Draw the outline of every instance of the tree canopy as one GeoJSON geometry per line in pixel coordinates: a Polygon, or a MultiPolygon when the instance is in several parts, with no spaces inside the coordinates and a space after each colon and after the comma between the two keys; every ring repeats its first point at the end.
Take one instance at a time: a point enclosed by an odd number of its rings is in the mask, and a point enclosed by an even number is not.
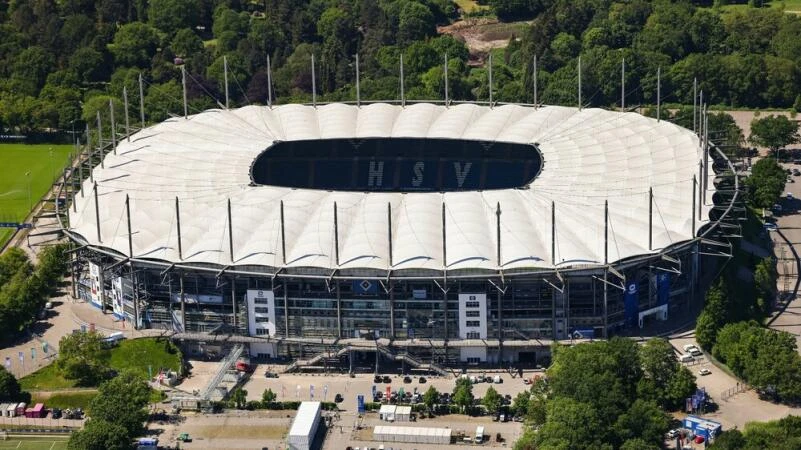
{"type": "Polygon", "coordinates": [[[771,115],[763,118],[757,118],[752,121],[751,126],[751,135],[749,139],[752,143],[768,148],[774,152],[787,145],[799,142],[800,139],[798,122],[792,121],[783,115],[775,116],[771,115]]]}

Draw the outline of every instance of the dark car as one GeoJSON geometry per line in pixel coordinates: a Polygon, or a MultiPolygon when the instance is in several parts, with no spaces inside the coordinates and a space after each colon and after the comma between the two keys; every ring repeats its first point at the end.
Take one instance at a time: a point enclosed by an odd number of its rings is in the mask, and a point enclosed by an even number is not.
{"type": "Polygon", "coordinates": [[[406,375],[403,379],[403,382],[407,384],[411,383],[412,381],[411,377],[407,376],[406,375]]]}
{"type": "Polygon", "coordinates": [[[374,378],[374,383],[381,383],[382,381],[382,377],[380,375],[376,375],[374,378]]]}
{"type": "Polygon", "coordinates": [[[279,376],[277,373],[269,371],[266,371],[265,373],[265,377],[268,378],[279,378],[279,376]]]}
{"type": "Polygon", "coordinates": [[[51,418],[54,419],[58,419],[62,417],[62,412],[60,408],[52,408],[51,413],[51,418]]]}
{"type": "Polygon", "coordinates": [[[343,400],[343,398],[341,394],[337,393],[334,399],[335,403],[341,403],[343,400]]]}
{"type": "Polygon", "coordinates": [[[421,376],[420,378],[419,376],[418,382],[421,384],[426,383],[426,378],[421,376]]]}
{"type": "Polygon", "coordinates": [[[384,377],[383,375],[383,383],[388,384],[392,383],[391,382],[391,378],[389,376],[385,375],[384,377]]]}

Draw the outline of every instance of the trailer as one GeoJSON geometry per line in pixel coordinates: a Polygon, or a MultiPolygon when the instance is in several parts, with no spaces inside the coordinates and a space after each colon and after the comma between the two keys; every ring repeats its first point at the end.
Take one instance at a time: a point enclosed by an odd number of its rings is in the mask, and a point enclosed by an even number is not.
{"type": "Polygon", "coordinates": [[[15,412],[15,416],[25,416],[27,405],[27,404],[23,402],[16,404],[15,412]]]}
{"type": "Polygon", "coordinates": [[[6,418],[12,418],[16,416],[17,403],[9,403],[4,413],[6,418]]]}
{"type": "Polygon", "coordinates": [[[32,410],[32,414],[31,417],[34,418],[44,418],[46,414],[45,405],[42,403],[37,403],[32,410]]]}
{"type": "Polygon", "coordinates": [[[7,417],[6,414],[7,409],[9,404],[7,403],[0,403],[0,417],[7,417]]]}
{"type": "Polygon", "coordinates": [[[291,450],[310,450],[320,448],[320,446],[314,446],[314,439],[321,420],[321,402],[316,402],[306,401],[301,403],[298,409],[294,420],[289,432],[288,440],[288,448],[291,450]]]}
{"type": "Polygon", "coordinates": [[[447,428],[410,427],[396,426],[376,426],[373,431],[373,440],[380,442],[396,442],[426,444],[450,444],[452,430],[447,428]]]}

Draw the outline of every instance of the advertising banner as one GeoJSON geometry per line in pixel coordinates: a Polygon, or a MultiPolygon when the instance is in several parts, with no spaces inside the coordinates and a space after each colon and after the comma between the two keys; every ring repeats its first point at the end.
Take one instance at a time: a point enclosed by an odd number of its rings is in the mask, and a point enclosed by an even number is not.
{"type": "Polygon", "coordinates": [[[112,280],[111,287],[111,297],[113,314],[119,318],[122,318],[124,315],[123,298],[123,281],[122,277],[117,277],[112,280]]]}
{"type": "Polygon", "coordinates": [[[365,414],[366,410],[365,403],[364,395],[358,395],[357,398],[357,408],[358,414],[365,414]]]}
{"type": "Polygon", "coordinates": [[[661,273],[657,275],[657,289],[658,305],[663,305],[667,304],[670,294],[670,290],[671,278],[669,273],[661,273]]]}
{"type": "Polygon", "coordinates": [[[92,303],[99,307],[102,307],[102,288],[100,280],[100,269],[98,265],[94,263],[90,262],[89,265],[89,274],[91,291],[90,295],[90,299],[92,303]]]}
{"type": "Polygon", "coordinates": [[[634,327],[638,320],[638,312],[639,308],[638,303],[638,287],[636,281],[627,281],[626,286],[626,290],[624,296],[624,304],[625,322],[627,327],[634,327]]]}

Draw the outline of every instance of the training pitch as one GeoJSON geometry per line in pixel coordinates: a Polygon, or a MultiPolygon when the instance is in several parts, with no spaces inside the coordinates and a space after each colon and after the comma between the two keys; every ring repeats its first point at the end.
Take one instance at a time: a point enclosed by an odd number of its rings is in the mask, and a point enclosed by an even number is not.
{"type": "MultiPolygon", "coordinates": [[[[0,202],[0,222],[15,222],[22,221],[29,211],[31,206],[47,192],[53,181],[66,165],[68,156],[73,149],[72,145],[59,145],[43,144],[37,145],[15,144],[0,144],[0,202]]],[[[10,228],[0,228],[0,245],[4,244],[14,231],[10,228]]]]}
{"type": "Polygon", "coordinates": [[[67,447],[67,439],[47,440],[47,437],[38,437],[34,439],[18,440],[11,439],[7,440],[0,440],[0,450],[65,450],[67,447]]]}

